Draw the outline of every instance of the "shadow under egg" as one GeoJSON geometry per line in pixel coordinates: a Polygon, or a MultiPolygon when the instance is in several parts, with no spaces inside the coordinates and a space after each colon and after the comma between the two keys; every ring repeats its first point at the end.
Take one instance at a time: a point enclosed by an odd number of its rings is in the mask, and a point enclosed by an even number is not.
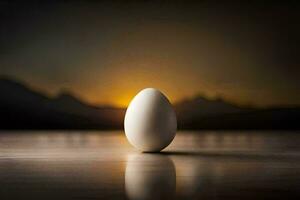
{"type": "Polygon", "coordinates": [[[175,197],[176,193],[176,174],[175,167],[173,161],[169,157],[165,155],[153,154],[137,154],[135,155],[130,155],[127,160],[125,175],[125,188],[127,197],[132,200],[161,199],[171,199],[175,197]]]}

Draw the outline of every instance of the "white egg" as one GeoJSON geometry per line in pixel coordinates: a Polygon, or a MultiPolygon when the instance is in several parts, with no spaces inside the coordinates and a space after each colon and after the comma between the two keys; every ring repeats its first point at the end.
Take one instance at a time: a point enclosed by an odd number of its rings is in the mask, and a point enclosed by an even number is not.
{"type": "Polygon", "coordinates": [[[127,109],[124,122],[125,133],[127,138],[132,145],[138,149],[144,152],[159,152],[170,144],[174,138],[176,133],[177,125],[176,115],[171,104],[165,95],[158,90],[153,88],[146,88],[138,93],[133,99],[130,103],[127,109]]]}

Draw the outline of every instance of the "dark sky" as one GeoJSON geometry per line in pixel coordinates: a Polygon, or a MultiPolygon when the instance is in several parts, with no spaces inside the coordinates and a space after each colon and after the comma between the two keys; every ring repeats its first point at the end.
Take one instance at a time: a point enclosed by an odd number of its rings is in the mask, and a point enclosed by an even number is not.
{"type": "Polygon", "coordinates": [[[296,3],[285,1],[281,3],[240,3],[228,1],[221,3],[182,1],[133,1],[129,2],[115,1],[100,2],[78,1],[33,2],[19,3],[15,1],[0,2],[0,73],[25,82],[33,87],[55,96],[61,89],[67,89],[90,102],[95,103],[125,106],[138,91],[145,87],[155,87],[162,90],[173,102],[199,94],[211,97],[221,96],[226,99],[242,104],[270,105],[285,104],[300,104],[300,71],[299,67],[300,21],[300,6],[296,3]]]}

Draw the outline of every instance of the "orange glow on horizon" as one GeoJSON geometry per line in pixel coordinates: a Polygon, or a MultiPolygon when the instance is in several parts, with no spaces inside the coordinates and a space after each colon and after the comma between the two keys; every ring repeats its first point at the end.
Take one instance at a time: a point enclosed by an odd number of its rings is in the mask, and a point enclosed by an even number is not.
{"type": "Polygon", "coordinates": [[[120,95],[120,97],[116,97],[115,100],[114,105],[118,107],[126,107],[124,108],[128,107],[129,104],[132,99],[135,95],[134,93],[133,95],[131,94],[125,93],[127,94],[120,95]]]}

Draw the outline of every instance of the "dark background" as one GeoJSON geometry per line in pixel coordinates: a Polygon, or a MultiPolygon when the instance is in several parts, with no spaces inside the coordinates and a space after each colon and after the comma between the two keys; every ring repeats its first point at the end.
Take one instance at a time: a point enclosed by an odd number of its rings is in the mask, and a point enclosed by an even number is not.
{"type": "Polygon", "coordinates": [[[300,82],[299,59],[300,29],[299,24],[300,14],[298,1],[255,1],[249,2],[227,1],[116,1],[0,1],[0,124],[1,129],[122,129],[125,109],[132,97],[145,87],[155,87],[164,92],[174,105],[178,118],[179,128],[186,129],[299,129],[300,82]]]}

